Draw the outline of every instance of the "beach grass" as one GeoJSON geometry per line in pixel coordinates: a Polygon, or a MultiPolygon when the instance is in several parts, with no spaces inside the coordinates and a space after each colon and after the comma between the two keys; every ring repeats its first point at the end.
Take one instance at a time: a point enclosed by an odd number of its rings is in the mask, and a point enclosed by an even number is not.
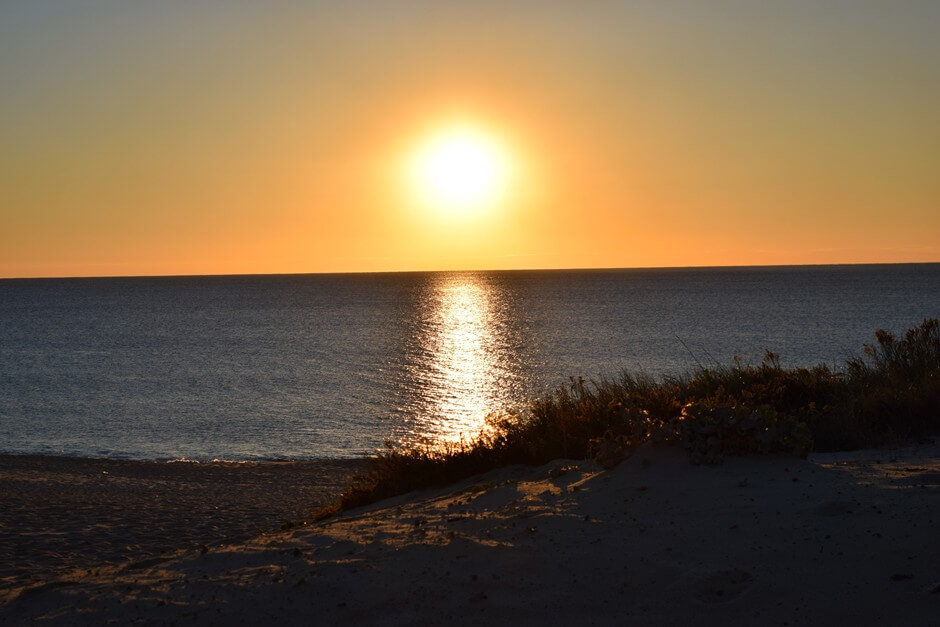
{"type": "Polygon", "coordinates": [[[466,442],[402,447],[392,445],[371,459],[366,470],[354,478],[337,503],[319,512],[321,516],[420,489],[446,485],[473,475],[511,464],[540,465],[556,459],[596,459],[603,465],[612,465],[640,444],[683,447],[693,463],[717,464],[727,455],[785,454],[805,457],[811,451],[839,451],[896,442],[940,433],[940,319],[928,319],[900,336],[878,329],[874,343],[863,347],[861,354],[847,360],[840,371],[821,364],[811,368],[782,368],[778,355],[768,350],[759,366],[734,361],[729,366],[701,367],[687,376],[655,378],[625,372],[611,380],[589,381],[579,378],[532,402],[522,413],[490,415],[480,435],[466,442]]]}

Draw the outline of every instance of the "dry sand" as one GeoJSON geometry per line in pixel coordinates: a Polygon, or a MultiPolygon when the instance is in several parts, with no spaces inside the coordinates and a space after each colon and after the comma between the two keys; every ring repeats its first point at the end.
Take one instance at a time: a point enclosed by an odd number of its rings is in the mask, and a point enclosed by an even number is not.
{"type": "Polygon", "coordinates": [[[331,461],[255,463],[169,463],[33,456],[0,456],[0,604],[11,589],[42,581],[49,581],[65,571],[109,563],[136,561],[177,549],[245,540],[267,530],[279,530],[288,521],[300,521],[318,507],[332,500],[354,471],[364,466],[362,461],[331,461]]]}
{"type": "Polygon", "coordinates": [[[9,582],[0,616],[2,623],[100,624],[110,622],[313,625],[559,624],[722,625],[940,625],[940,445],[933,443],[912,447],[815,456],[808,460],[772,458],[732,459],[717,467],[693,467],[679,451],[642,449],[610,472],[589,462],[558,462],[538,468],[511,467],[443,489],[410,494],[324,522],[203,551],[190,549],[110,566],[64,572],[42,584],[21,579],[9,582]]]}

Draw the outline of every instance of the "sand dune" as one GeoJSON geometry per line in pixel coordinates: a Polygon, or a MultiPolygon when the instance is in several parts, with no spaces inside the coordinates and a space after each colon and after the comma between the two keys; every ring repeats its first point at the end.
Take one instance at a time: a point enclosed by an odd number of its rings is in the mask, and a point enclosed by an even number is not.
{"type": "Polygon", "coordinates": [[[731,459],[716,467],[691,466],[679,452],[643,449],[609,472],[590,462],[559,461],[539,468],[511,467],[440,490],[414,493],[314,525],[201,551],[189,549],[112,566],[74,570],[44,584],[28,583],[9,588],[0,620],[14,624],[37,620],[54,624],[101,624],[109,620],[165,623],[195,620],[205,624],[358,624],[381,625],[490,624],[940,625],[940,445],[931,445],[794,459],[731,459]]]}

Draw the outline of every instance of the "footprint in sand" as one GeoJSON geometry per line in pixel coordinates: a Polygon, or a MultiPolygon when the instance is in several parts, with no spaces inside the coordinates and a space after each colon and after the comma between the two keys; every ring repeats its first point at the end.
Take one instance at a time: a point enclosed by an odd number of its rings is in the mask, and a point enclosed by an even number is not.
{"type": "Polygon", "coordinates": [[[821,516],[840,516],[852,514],[855,507],[853,503],[845,501],[832,501],[815,508],[814,513],[821,516]]]}
{"type": "Polygon", "coordinates": [[[700,600],[710,603],[727,602],[741,595],[751,584],[753,577],[750,573],[739,569],[732,569],[715,572],[702,578],[696,587],[696,595],[700,600]]]}

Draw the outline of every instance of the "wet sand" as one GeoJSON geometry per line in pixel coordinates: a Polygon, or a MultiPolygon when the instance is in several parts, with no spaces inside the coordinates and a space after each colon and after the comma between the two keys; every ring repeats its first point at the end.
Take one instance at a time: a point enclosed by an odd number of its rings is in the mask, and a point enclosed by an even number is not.
{"type": "Polygon", "coordinates": [[[151,558],[168,551],[242,541],[263,532],[279,531],[291,523],[298,524],[336,496],[362,461],[331,461],[232,463],[155,462],[35,456],[0,456],[0,603],[7,588],[52,579],[72,569],[151,558]]]}

